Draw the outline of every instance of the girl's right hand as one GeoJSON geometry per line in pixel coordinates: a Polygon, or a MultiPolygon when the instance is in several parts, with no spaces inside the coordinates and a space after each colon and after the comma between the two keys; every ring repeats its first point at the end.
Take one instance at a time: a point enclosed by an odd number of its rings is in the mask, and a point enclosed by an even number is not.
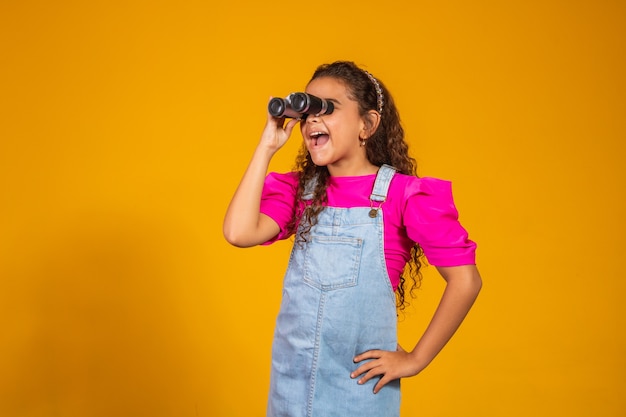
{"type": "Polygon", "coordinates": [[[279,118],[273,117],[268,111],[267,116],[267,121],[261,137],[260,145],[265,147],[272,152],[276,152],[286,143],[290,136],[294,127],[301,119],[291,119],[279,118]]]}

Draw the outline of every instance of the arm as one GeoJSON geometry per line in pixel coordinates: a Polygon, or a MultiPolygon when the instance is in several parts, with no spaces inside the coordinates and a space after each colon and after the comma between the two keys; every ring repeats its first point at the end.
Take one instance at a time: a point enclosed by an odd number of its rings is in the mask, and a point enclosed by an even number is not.
{"type": "Polygon", "coordinates": [[[428,327],[414,349],[410,352],[406,352],[399,346],[397,351],[393,352],[378,350],[372,350],[361,354],[355,357],[354,361],[359,362],[366,359],[374,359],[362,365],[351,374],[352,379],[362,376],[358,383],[363,383],[372,378],[383,375],[375,387],[373,392],[377,392],[388,382],[399,378],[414,376],[423,370],[436,356],[451,338],[456,331],[471,308],[482,286],[482,281],[477,268],[473,265],[452,267],[437,267],[447,284],[439,305],[428,327]]]}
{"type": "Polygon", "coordinates": [[[260,212],[260,202],[265,177],[272,157],[286,142],[298,120],[292,119],[285,124],[285,120],[275,118],[268,114],[267,122],[259,143],[236,191],[228,207],[223,224],[223,233],[226,240],[234,246],[243,247],[248,247],[257,245],[267,241],[278,234],[280,230],[275,221],[260,212]]]}

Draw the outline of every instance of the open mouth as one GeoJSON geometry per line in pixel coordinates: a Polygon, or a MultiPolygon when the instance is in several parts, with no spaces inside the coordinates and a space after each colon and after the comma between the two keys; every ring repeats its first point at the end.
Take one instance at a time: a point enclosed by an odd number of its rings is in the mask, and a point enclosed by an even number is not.
{"type": "Polygon", "coordinates": [[[328,142],[329,138],[329,136],[327,133],[319,131],[320,132],[312,132],[309,136],[309,137],[313,142],[315,147],[316,146],[321,146],[328,142]]]}

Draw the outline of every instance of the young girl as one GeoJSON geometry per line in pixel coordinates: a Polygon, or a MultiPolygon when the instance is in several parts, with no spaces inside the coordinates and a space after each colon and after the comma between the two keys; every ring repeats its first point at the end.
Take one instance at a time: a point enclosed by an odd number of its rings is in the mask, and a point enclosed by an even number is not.
{"type": "Polygon", "coordinates": [[[306,93],[330,101],[334,107],[332,113],[291,119],[268,117],[260,142],[227,210],[224,222],[224,234],[228,242],[241,248],[268,243],[294,235],[294,244],[284,282],[282,302],[277,320],[272,351],[272,367],[267,415],[272,417],[399,416],[400,378],[416,375],[426,367],[450,339],[470,309],[481,288],[481,279],[475,264],[475,246],[459,222],[449,182],[433,178],[417,178],[414,160],[408,156],[408,148],[393,99],[382,82],[350,62],[336,62],[318,67],[306,88],[306,93]],[[440,303],[427,329],[413,349],[406,351],[398,345],[396,331],[397,307],[403,307],[406,290],[411,291],[419,282],[420,257],[422,252],[448,282],[440,303]],[[267,173],[270,159],[287,141],[298,122],[305,142],[296,162],[296,171],[285,174],[267,173]]]}

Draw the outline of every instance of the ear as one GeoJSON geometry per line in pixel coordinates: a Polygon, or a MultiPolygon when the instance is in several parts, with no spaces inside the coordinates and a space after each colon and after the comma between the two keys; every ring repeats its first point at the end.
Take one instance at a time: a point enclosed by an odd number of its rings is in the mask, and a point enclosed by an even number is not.
{"type": "Polygon", "coordinates": [[[381,116],[377,111],[373,110],[369,110],[363,117],[364,126],[360,135],[360,139],[368,139],[375,132],[379,125],[381,116]]]}

